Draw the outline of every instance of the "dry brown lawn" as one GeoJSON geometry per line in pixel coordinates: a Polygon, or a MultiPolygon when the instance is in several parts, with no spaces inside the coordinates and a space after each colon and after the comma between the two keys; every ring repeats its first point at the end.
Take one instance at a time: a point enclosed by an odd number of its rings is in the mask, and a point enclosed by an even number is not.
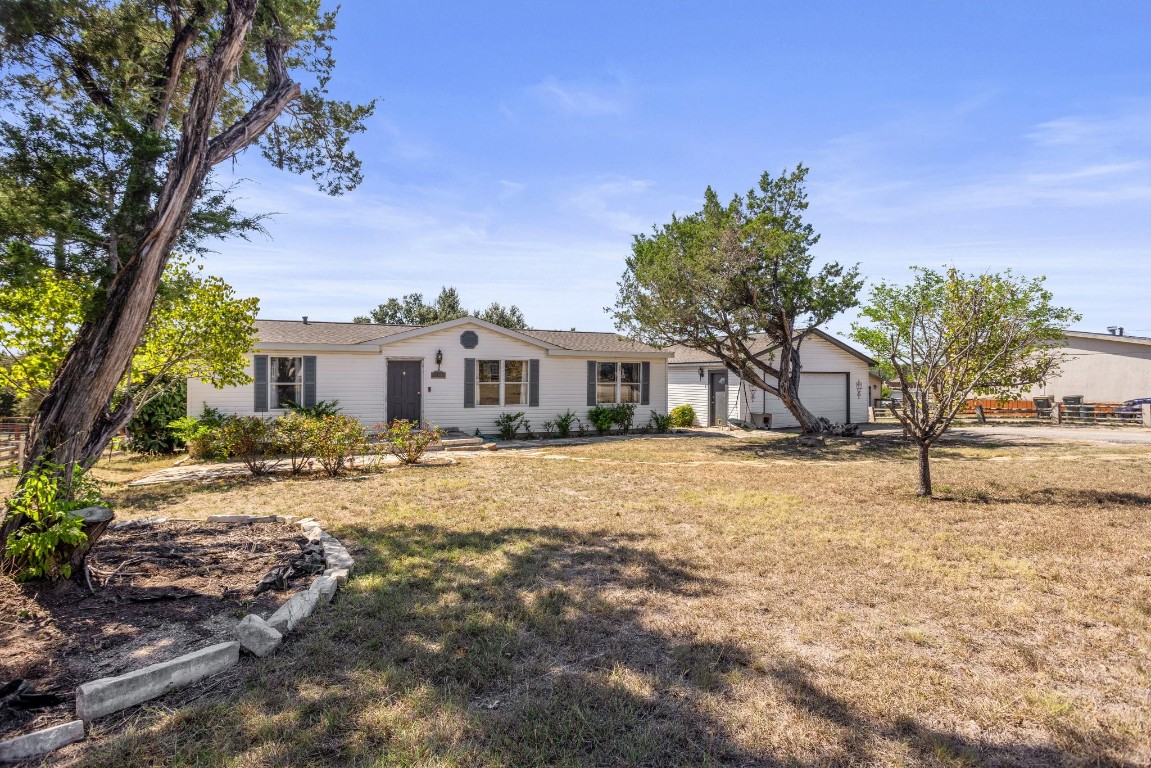
{"type": "MultiPolygon", "coordinates": [[[[1151,479],[1147,471],[1151,448],[1044,444],[948,444],[939,449],[935,470],[939,499],[915,499],[913,457],[903,446],[880,438],[801,453],[787,437],[651,439],[463,458],[458,466],[400,469],[339,479],[258,480],[117,490],[121,515],[193,517],[222,512],[281,513],[316,516],[358,556],[358,574],[331,609],[318,614],[269,659],[247,662],[243,688],[174,713],[160,705],[139,711],[128,727],[96,724],[95,740],[69,757],[85,765],[268,765],[488,766],[1147,765],[1151,760],[1151,479]]],[[[141,469],[125,464],[115,471],[122,480],[141,469]]]]}

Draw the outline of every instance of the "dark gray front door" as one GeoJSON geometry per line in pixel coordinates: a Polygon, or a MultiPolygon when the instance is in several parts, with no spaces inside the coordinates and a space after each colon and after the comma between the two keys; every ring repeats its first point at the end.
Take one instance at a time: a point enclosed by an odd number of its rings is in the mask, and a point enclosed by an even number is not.
{"type": "Polygon", "coordinates": [[[419,422],[421,418],[421,384],[420,377],[421,363],[417,361],[387,361],[387,421],[390,423],[397,419],[419,422]]]}
{"type": "Polygon", "coordinates": [[[709,376],[710,406],[709,425],[720,426],[727,424],[728,403],[727,386],[727,371],[710,371],[709,376]]]}

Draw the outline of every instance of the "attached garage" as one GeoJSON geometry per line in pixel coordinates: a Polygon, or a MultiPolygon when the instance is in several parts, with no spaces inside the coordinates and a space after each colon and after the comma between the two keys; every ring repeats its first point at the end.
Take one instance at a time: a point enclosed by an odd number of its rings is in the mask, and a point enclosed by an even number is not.
{"type": "MultiPolygon", "coordinates": [[[[686,403],[692,405],[698,425],[724,425],[734,418],[752,422],[752,414],[770,414],[771,429],[797,427],[798,423],[778,399],[744,382],[710,354],[677,345],[672,350],[676,355],[669,361],[668,410],[686,403]]],[[[800,397],[805,406],[814,413],[833,422],[862,422],[867,420],[867,407],[875,393],[869,372],[874,363],[869,357],[829,334],[816,330],[805,339],[800,348],[802,367],[800,397]]],[[[769,354],[771,349],[761,342],[761,354],[769,354]]]]}

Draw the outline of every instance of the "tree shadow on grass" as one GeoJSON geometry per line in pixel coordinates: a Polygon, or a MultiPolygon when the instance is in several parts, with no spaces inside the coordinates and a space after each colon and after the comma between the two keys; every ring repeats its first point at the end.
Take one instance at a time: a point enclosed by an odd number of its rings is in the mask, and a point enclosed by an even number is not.
{"type": "MultiPolygon", "coordinates": [[[[721,714],[740,695],[737,682],[757,679],[778,686],[792,710],[815,713],[841,734],[816,761],[820,764],[868,764],[882,739],[927,745],[934,740],[994,757],[997,753],[911,723],[896,729],[872,721],[812,684],[797,665],[766,665],[736,641],[699,637],[662,624],[661,606],[721,594],[732,587],[720,579],[705,576],[691,559],[654,554],[640,535],[546,527],[467,531],[428,525],[334,529],[357,556],[357,575],[335,604],[299,627],[272,657],[252,662],[245,688],[225,700],[202,703],[167,717],[142,711],[133,729],[106,733],[82,755],[82,765],[449,765],[472,766],[780,766],[810,763],[756,744],[721,714]]],[[[1066,757],[1054,749],[1032,754],[1009,746],[999,755],[1058,764],[1066,757]]]]}
{"type": "Polygon", "coordinates": [[[765,440],[753,440],[729,441],[716,447],[719,452],[730,458],[743,458],[751,460],[768,460],[856,462],[854,461],[914,459],[913,445],[897,433],[878,433],[855,438],[827,438],[826,446],[812,447],[801,446],[794,437],[775,437],[765,440]]]}
{"type": "Polygon", "coordinates": [[[1047,487],[1035,489],[1024,489],[1015,494],[1003,493],[1004,488],[997,486],[989,488],[970,488],[960,487],[948,488],[945,492],[936,494],[932,501],[968,504],[1020,504],[1040,506],[1062,506],[1079,508],[1084,510],[1094,507],[1151,507],[1151,495],[1142,493],[1085,488],[1047,487]]]}

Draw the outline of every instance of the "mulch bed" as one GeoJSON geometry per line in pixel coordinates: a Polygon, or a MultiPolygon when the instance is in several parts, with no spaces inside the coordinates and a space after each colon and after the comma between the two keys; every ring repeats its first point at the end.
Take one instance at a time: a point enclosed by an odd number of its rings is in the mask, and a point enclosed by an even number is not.
{"type": "Polygon", "coordinates": [[[298,527],[279,523],[229,524],[177,521],[110,530],[100,539],[89,558],[92,595],[84,578],[52,584],[18,584],[0,576],[0,740],[73,719],[75,688],[86,681],[120,674],[221,642],[231,641],[234,624],[248,612],[267,616],[309,580],[306,573],[287,580],[285,591],[270,590],[255,594],[258,583],[271,569],[297,558],[306,542],[298,527]]]}

